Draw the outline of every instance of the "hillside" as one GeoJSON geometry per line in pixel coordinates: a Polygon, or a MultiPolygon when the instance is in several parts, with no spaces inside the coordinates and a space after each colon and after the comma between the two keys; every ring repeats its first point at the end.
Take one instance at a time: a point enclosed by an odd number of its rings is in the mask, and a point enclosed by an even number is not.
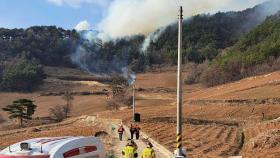
{"type": "MultiPolygon", "coordinates": [[[[41,66],[57,66],[74,68],[78,68],[88,72],[102,74],[117,75],[122,75],[126,72],[143,72],[148,70],[154,65],[162,65],[175,64],[177,59],[177,24],[172,24],[156,31],[147,36],[139,35],[110,40],[105,42],[96,37],[98,32],[91,30],[79,32],[75,30],[66,30],[52,26],[36,26],[25,29],[0,29],[0,89],[6,91],[31,91],[37,88],[41,84],[44,77],[41,66]],[[25,65],[26,71],[22,72],[19,70],[25,67],[21,65],[25,65]],[[28,65],[30,61],[37,64],[28,65]],[[34,82],[33,78],[38,78],[34,82]],[[17,82],[22,82],[22,84],[17,84],[17,82]]],[[[279,69],[279,39],[278,26],[279,20],[279,14],[273,15],[280,10],[279,1],[272,0],[240,12],[220,12],[212,15],[206,14],[197,15],[185,20],[183,28],[183,62],[188,63],[193,62],[197,64],[205,62],[203,68],[198,69],[194,69],[194,75],[187,79],[185,83],[195,83],[200,82],[207,86],[212,86],[240,79],[245,77],[274,71],[279,69]]]]}
{"type": "MultiPolygon", "coordinates": [[[[233,46],[242,36],[250,31],[265,20],[267,16],[272,15],[276,13],[280,10],[280,5],[278,0],[272,0],[248,9],[238,12],[220,12],[213,15],[206,14],[198,15],[184,21],[183,30],[183,52],[184,60],[199,63],[203,62],[205,60],[211,60],[215,58],[223,49],[233,46]]],[[[162,29],[161,33],[156,41],[152,42],[151,46],[147,51],[153,54],[154,52],[160,53],[160,57],[173,62],[176,58],[177,34],[178,30],[177,28],[178,24],[174,24],[162,29]]]]}
{"type": "MultiPolygon", "coordinates": [[[[278,83],[280,72],[279,71],[270,74],[252,77],[235,82],[211,88],[204,88],[198,85],[184,85],[184,134],[184,147],[187,147],[188,157],[223,157],[241,155],[248,157],[261,157],[264,155],[271,158],[279,153],[280,146],[274,141],[278,140],[279,121],[270,121],[276,118],[280,117],[279,110],[279,103],[280,93],[278,83]],[[252,147],[250,142],[256,142],[256,146],[252,147]],[[268,136],[270,141],[264,141],[268,136]]],[[[176,71],[168,71],[159,73],[153,72],[138,75],[136,85],[138,89],[136,103],[136,109],[142,116],[141,128],[151,137],[158,141],[173,152],[175,144],[176,120],[176,71]]],[[[102,112],[98,115],[105,118],[120,118],[124,120],[129,124],[132,112],[129,108],[118,112],[102,112]]]]}
{"type": "Polygon", "coordinates": [[[243,77],[260,74],[265,72],[274,71],[279,69],[280,64],[279,60],[280,52],[280,41],[279,37],[280,33],[279,29],[280,27],[280,13],[276,14],[276,15],[268,17],[262,24],[258,26],[243,37],[232,47],[215,59],[210,68],[212,72],[218,71],[220,80],[216,81],[218,83],[241,79],[243,77]]]}
{"type": "MultiPolygon", "coordinates": [[[[189,157],[204,157],[205,155],[215,157],[220,157],[236,155],[247,155],[247,157],[252,157],[263,154],[262,149],[265,149],[269,155],[277,155],[280,146],[271,144],[277,139],[277,134],[274,130],[279,129],[279,122],[270,123],[272,119],[280,117],[279,112],[279,100],[280,96],[279,87],[279,77],[280,71],[269,74],[248,78],[235,82],[211,88],[206,88],[200,85],[184,85],[184,145],[187,149],[189,157]],[[272,141],[268,143],[264,141],[267,132],[272,141]],[[257,146],[251,146],[251,142],[256,142],[257,146]],[[253,156],[251,151],[255,151],[253,156]]],[[[171,151],[174,149],[175,140],[176,88],[176,72],[174,68],[169,68],[137,75],[136,88],[136,110],[141,113],[142,121],[140,125],[143,131],[166,147],[171,151]]],[[[0,105],[5,105],[14,99],[23,97],[28,98],[32,98],[38,106],[35,117],[48,117],[48,108],[60,104],[64,104],[60,94],[65,88],[78,93],[73,103],[74,107],[72,113],[73,117],[86,114],[91,115],[95,115],[107,119],[111,118],[124,120],[125,123],[129,124],[131,119],[132,109],[123,108],[119,111],[107,111],[107,95],[79,95],[79,92],[84,92],[108,89],[106,85],[93,81],[86,82],[61,80],[52,77],[46,81],[49,86],[43,87],[44,95],[39,93],[16,94],[14,93],[1,93],[1,98],[7,98],[2,100],[0,105]],[[46,95],[48,91],[53,92],[46,95]]],[[[65,126],[64,130],[52,128],[50,130],[28,134],[26,138],[32,136],[61,136],[57,131],[64,131],[68,135],[88,135],[76,129],[66,130],[77,125],[71,125],[71,127],[65,126]]],[[[88,75],[71,69],[64,69],[67,75],[71,74],[88,75]]],[[[51,75],[56,73],[59,69],[52,68],[47,68],[51,75]]],[[[91,131],[94,127],[83,126],[86,131],[91,131]]],[[[16,141],[19,139],[16,134],[14,138],[10,140],[16,141]]],[[[189,75],[187,71],[183,75],[185,76],[189,75]]]]}
{"type": "Polygon", "coordinates": [[[77,46],[79,42],[80,37],[78,33],[74,30],[65,30],[61,28],[57,28],[56,26],[35,26],[25,29],[10,29],[0,28],[0,65],[4,64],[4,61],[9,61],[17,57],[22,57],[26,58],[30,60],[34,58],[40,61],[41,64],[52,66],[69,66],[73,65],[70,58],[71,53],[75,51],[77,46]]]}
{"type": "MultiPolygon", "coordinates": [[[[25,29],[0,29],[0,61],[7,60],[19,56],[23,56],[29,59],[35,58],[40,61],[43,65],[52,66],[78,66],[96,72],[116,71],[120,71],[122,67],[133,64],[135,70],[143,70],[141,64],[148,65],[166,63],[174,63],[177,41],[177,26],[173,24],[154,32],[150,36],[146,37],[139,35],[112,40],[108,42],[103,42],[96,37],[98,32],[91,30],[82,32],[78,32],[74,30],[66,30],[52,26],[36,26],[25,29]],[[145,43],[148,38],[151,43],[145,43]],[[143,57],[143,51],[147,52],[143,57]],[[88,61],[95,61],[94,64],[88,61]],[[107,70],[103,68],[107,66],[107,70]]],[[[204,14],[195,16],[185,20],[183,28],[183,43],[185,60],[200,63],[207,59],[212,60],[219,54],[221,50],[233,45],[246,33],[264,21],[267,16],[275,14],[280,9],[278,0],[272,0],[245,10],[237,12],[220,12],[213,15],[204,14]]]]}

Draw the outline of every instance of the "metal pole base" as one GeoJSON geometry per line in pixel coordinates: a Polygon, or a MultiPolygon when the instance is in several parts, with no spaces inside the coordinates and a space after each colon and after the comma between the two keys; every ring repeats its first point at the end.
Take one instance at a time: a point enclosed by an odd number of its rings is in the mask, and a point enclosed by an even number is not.
{"type": "Polygon", "coordinates": [[[175,150],[174,153],[174,158],[187,158],[186,153],[186,149],[184,148],[183,147],[182,152],[184,156],[177,156],[178,154],[178,150],[175,150]]]}

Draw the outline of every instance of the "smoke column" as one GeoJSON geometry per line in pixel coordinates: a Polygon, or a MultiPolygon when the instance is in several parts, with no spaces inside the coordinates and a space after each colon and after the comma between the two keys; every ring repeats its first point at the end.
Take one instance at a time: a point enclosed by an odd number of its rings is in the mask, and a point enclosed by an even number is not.
{"type": "MultiPolygon", "coordinates": [[[[141,53],[146,53],[151,43],[156,42],[160,36],[165,31],[165,27],[177,20],[177,14],[178,4],[173,0],[114,0],[110,5],[107,13],[104,19],[98,24],[97,31],[90,31],[91,27],[87,21],[83,21],[78,24],[75,29],[78,31],[84,40],[82,44],[77,47],[77,51],[72,56],[72,60],[79,65],[83,69],[90,72],[116,72],[123,75],[131,84],[135,81],[135,74],[129,70],[127,61],[126,60],[113,57],[112,61],[102,61],[99,57],[102,52],[100,51],[98,47],[94,46],[95,49],[88,50],[85,45],[90,47],[101,40],[104,42],[113,41],[117,39],[138,34],[142,34],[146,35],[146,38],[140,47],[141,53]]],[[[213,13],[218,10],[222,11],[231,9],[238,10],[244,9],[247,7],[251,7],[256,4],[265,1],[263,0],[253,0],[255,1],[245,0],[241,2],[238,0],[222,0],[224,1],[216,0],[185,0],[181,2],[184,7],[185,13],[184,11],[185,19],[195,14],[207,12],[213,13]]],[[[258,16],[252,15],[252,17],[244,27],[250,29],[257,24],[264,20],[266,16],[276,13],[280,8],[280,0],[274,0],[257,7],[256,12],[258,16]]],[[[129,49],[129,45],[128,47],[125,49],[129,49]]]]}
{"type": "Polygon", "coordinates": [[[249,7],[253,7],[255,5],[265,1],[266,0],[114,0],[110,3],[105,15],[105,16],[98,25],[98,30],[102,30],[108,34],[109,34],[111,38],[115,38],[134,35],[137,34],[142,34],[147,35],[152,32],[161,27],[165,27],[167,25],[176,21],[177,17],[177,10],[179,5],[182,5],[184,9],[184,18],[192,17],[192,15],[204,13],[214,13],[218,11],[223,11],[242,10],[249,7]]]}
{"type": "MultiPolygon", "coordinates": [[[[114,57],[113,55],[111,60],[106,60],[101,56],[103,56],[102,43],[101,39],[108,38],[106,34],[95,30],[91,30],[90,31],[91,27],[87,21],[82,21],[82,22],[78,24],[75,28],[78,32],[80,34],[81,40],[79,45],[78,45],[76,50],[71,56],[72,61],[76,64],[82,69],[88,72],[108,75],[109,74],[117,74],[125,78],[130,85],[134,83],[136,78],[136,76],[134,72],[130,70],[130,69],[128,65],[128,59],[115,56],[114,57]]],[[[125,54],[126,52],[130,47],[131,46],[127,46],[122,50],[122,54],[125,54]]],[[[106,42],[115,42],[118,40],[116,40],[111,39],[106,42]]]]}
{"type": "Polygon", "coordinates": [[[148,49],[151,43],[152,42],[156,42],[160,36],[164,31],[166,27],[161,27],[160,29],[156,30],[156,31],[149,34],[144,41],[141,47],[141,52],[146,53],[147,53],[147,49],[148,49]]]}

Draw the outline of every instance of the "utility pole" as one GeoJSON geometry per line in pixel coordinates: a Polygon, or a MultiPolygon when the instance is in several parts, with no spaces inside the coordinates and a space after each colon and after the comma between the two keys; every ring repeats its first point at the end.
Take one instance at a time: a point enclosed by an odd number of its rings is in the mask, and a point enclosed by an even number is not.
{"type": "Polygon", "coordinates": [[[133,95],[133,114],[132,121],[135,122],[135,109],[136,111],[135,106],[135,84],[132,85],[133,95]]]}
{"type": "Polygon", "coordinates": [[[177,132],[176,139],[176,157],[174,158],[184,158],[183,154],[182,145],[182,30],[183,14],[183,10],[182,6],[180,6],[179,13],[178,32],[178,63],[177,82],[177,129],[176,134],[177,132]]]}

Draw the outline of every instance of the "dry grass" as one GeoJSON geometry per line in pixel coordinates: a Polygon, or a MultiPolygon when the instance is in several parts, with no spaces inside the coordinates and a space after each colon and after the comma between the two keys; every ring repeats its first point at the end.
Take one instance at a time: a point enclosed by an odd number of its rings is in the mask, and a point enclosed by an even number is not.
{"type": "MultiPolygon", "coordinates": [[[[51,137],[72,136],[94,136],[96,132],[102,131],[106,131],[107,129],[106,125],[99,122],[94,119],[90,117],[78,117],[80,118],[76,118],[70,119],[61,123],[34,127],[16,130],[9,131],[0,133],[1,138],[0,141],[0,149],[3,148],[7,147],[7,146],[15,143],[21,141],[34,138],[47,137],[51,137]]],[[[108,142],[104,142],[105,146],[110,145],[110,140],[107,138],[103,138],[108,142]]]]}
{"type": "MultiPolygon", "coordinates": [[[[230,105],[221,103],[217,104],[199,105],[191,105],[186,102],[190,100],[224,100],[231,99],[235,100],[244,99],[261,99],[280,98],[280,87],[276,80],[280,79],[280,71],[271,74],[248,78],[240,81],[211,88],[204,88],[199,85],[184,85],[184,109],[183,113],[185,118],[189,118],[201,120],[207,120],[208,124],[195,124],[188,122],[184,124],[184,147],[188,148],[189,157],[224,157],[238,154],[240,147],[240,132],[242,128],[251,127],[249,134],[245,131],[245,145],[251,139],[257,138],[261,133],[265,133],[269,129],[276,129],[269,126],[255,125],[263,121],[262,113],[265,112],[265,121],[274,118],[279,117],[280,108],[279,104],[239,105],[230,105]],[[231,126],[224,124],[214,123],[216,122],[237,122],[241,126],[231,126]]],[[[137,76],[136,87],[145,89],[146,91],[137,91],[136,109],[141,115],[143,122],[141,125],[143,130],[171,150],[174,150],[175,138],[175,124],[171,122],[152,122],[151,118],[176,117],[176,71],[165,71],[163,72],[149,72],[145,74],[140,74],[137,76]],[[159,91],[166,87],[169,91],[159,91]]],[[[131,120],[132,110],[128,109],[116,112],[106,111],[106,96],[79,96],[74,99],[74,104],[73,114],[78,116],[82,114],[93,114],[97,112],[100,117],[106,118],[114,118],[123,119],[127,124],[131,120]]],[[[9,103],[16,98],[22,97],[33,98],[39,106],[35,116],[45,116],[49,108],[53,106],[63,104],[61,97],[50,96],[40,97],[36,97],[37,93],[28,94],[0,93],[0,97],[5,99],[0,101],[0,107],[9,103]]],[[[252,155],[250,150],[245,150],[241,152],[245,157],[275,157],[280,150],[279,148],[274,148],[270,149],[266,149],[262,152],[255,152],[252,155]],[[265,152],[268,156],[264,156],[265,152]]],[[[105,88],[99,86],[87,84],[81,85],[75,83],[73,86],[69,85],[72,89],[86,91],[97,88],[105,88]]],[[[85,127],[86,133],[78,129],[67,129],[63,133],[69,134],[74,133],[86,135],[94,131],[94,127],[85,127]]],[[[50,133],[54,135],[59,131],[54,129],[40,132],[42,135],[50,133]]],[[[34,132],[30,135],[38,136],[34,132]]],[[[274,127],[279,129],[279,125],[274,127]]],[[[20,139],[16,135],[15,138],[20,139]]]]}

